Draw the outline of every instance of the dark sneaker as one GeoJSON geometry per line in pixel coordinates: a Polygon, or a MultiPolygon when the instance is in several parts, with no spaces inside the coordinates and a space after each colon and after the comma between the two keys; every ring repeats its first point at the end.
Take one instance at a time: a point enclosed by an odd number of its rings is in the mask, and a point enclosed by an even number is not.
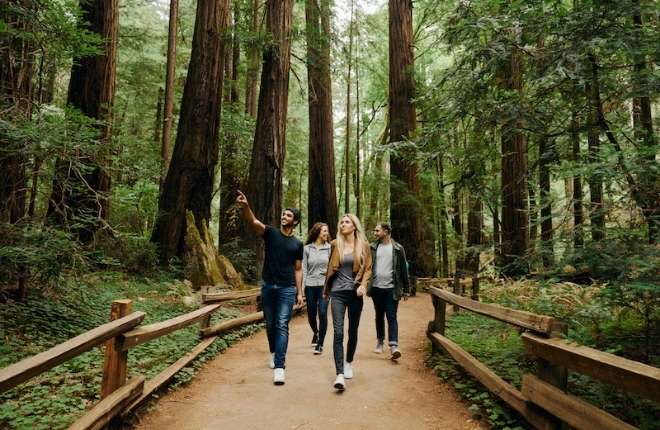
{"type": "Polygon", "coordinates": [[[314,347],[313,353],[316,355],[318,355],[322,354],[323,350],[323,346],[319,344],[316,344],[315,349],[314,347]]]}
{"type": "Polygon", "coordinates": [[[318,341],[318,334],[316,333],[314,333],[311,343],[313,345],[317,345],[318,341]]]}

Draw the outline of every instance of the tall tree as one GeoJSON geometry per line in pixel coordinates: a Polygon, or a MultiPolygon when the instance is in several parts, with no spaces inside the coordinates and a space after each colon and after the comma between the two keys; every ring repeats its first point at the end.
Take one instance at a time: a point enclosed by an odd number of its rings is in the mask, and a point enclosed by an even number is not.
{"type": "MultiPolygon", "coordinates": [[[[520,119],[516,117],[505,118],[501,132],[501,151],[502,155],[501,174],[502,202],[502,262],[504,266],[503,273],[511,275],[518,275],[526,272],[527,268],[522,259],[527,251],[528,242],[527,227],[528,221],[527,208],[527,154],[525,137],[520,126],[520,119]]],[[[512,52],[501,67],[500,74],[501,87],[515,95],[522,93],[522,78],[521,61],[517,52],[512,52]]]]}
{"type": "Polygon", "coordinates": [[[247,70],[245,94],[245,112],[252,117],[256,117],[257,111],[257,88],[260,64],[259,61],[259,44],[257,40],[257,36],[260,30],[260,6],[263,0],[253,0],[252,4],[250,22],[250,38],[247,44],[247,70]]]}
{"type": "MultiPolygon", "coordinates": [[[[11,0],[0,5],[0,21],[4,22],[12,31],[0,31],[0,109],[4,120],[21,122],[30,119],[32,110],[34,51],[29,35],[31,10],[34,6],[31,0],[11,0]]],[[[0,131],[0,222],[17,222],[25,215],[26,177],[25,166],[27,161],[25,156],[23,144],[14,141],[0,131]]]]}
{"type": "Polygon", "coordinates": [[[115,92],[116,62],[118,35],[118,0],[94,0],[80,3],[82,18],[79,25],[83,30],[97,34],[103,42],[99,53],[75,59],[72,67],[66,103],[88,117],[99,121],[100,147],[93,153],[87,151],[78,155],[79,166],[73,166],[71,160],[59,159],[56,164],[51,197],[49,202],[48,217],[54,224],[62,226],[76,225],[74,231],[83,242],[90,242],[96,230],[100,228],[109,215],[109,201],[108,196],[111,186],[111,177],[109,171],[109,160],[112,126],[112,111],[115,92]]]}
{"type": "Polygon", "coordinates": [[[332,237],[336,235],[337,209],[333,137],[332,96],[330,62],[330,0],[306,0],[305,6],[307,51],[309,126],[308,210],[308,224],[312,225],[316,222],[322,221],[328,224],[332,237]]]}
{"type": "MultiPolygon", "coordinates": [[[[284,164],[286,144],[286,126],[291,43],[293,0],[266,0],[266,30],[270,37],[271,42],[264,46],[261,78],[255,135],[254,137],[247,189],[247,196],[256,217],[265,223],[278,225],[282,207],[282,176],[284,164]]],[[[250,243],[255,243],[252,232],[246,232],[246,238],[250,243]]]]}
{"type": "Polygon", "coordinates": [[[178,0],[170,0],[167,56],[164,113],[161,147],[161,172],[160,181],[161,189],[165,180],[169,166],[172,154],[171,145],[171,131],[173,123],[173,101],[175,77],[176,55],[176,39],[178,15],[178,0]]]}
{"type": "MultiPolygon", "coordinates": [[[[389,97],[390,143],[399,142],[414,139],[416,126],[416,110],[413,102],[415,94],[412,16],[412,2],[408,0],[389,0],[389,97]]],[[[390,161],[390,217],[395,235],[405,248],[411,265],[411,271],[414,275],[421,276],[432,274],[433,269],[433,259],[422,222],[422,211],[416,196],[420,196],[420,185],[417,166],[414,160],[414,151],[408,150],[403,151],[399,150],[392,154],[390,161]]]]}
{"type": "Polygon", "coordinates": [[[588,161],[591,166],[591,172],[588,178],[589,191],[590,197],[590,208],[589,212],[591,236],[593,241],[598,241],[604,239],[605,229],[605,216],[603,204],[603,185],[602,174],[598,165],[599,161],[600,141],[600,129],[598,119],[598,111],[600,104],[600,88],[597,65],[594,60],[590,62],[591,73],[586,86],[588,105],[587,133],[588,147],[588,161]]]}
{"type": "Polygon", "coordinates": [[[354,0],[351,0],[351,9],[349,25],[349,42],[347,52],[347,58],[346,93],[346,119],[345,134],[344,157],[344,213],[350,212],[350,198],[351,168],[350,156],[351,122],[351,98],[353,55],[352,56],[353,46],[354,16],[354,11],[355,7],[354,0]]]}
{"type": "MultiPolygon", "coordinates": [[[[583,232],[582,185],[582,179],[580,174],[576,173],[573,177],[573,193],[572,198],[573,220],[573,244],[575,248],[582,247],[584,243],[583,232]]],[[[571,160],[575,163],[579,162],[580,156],[580,144],[579,121],[574,103],[572,107],[570,130],[571,142],[571,160]]]]}
{"type": "Polygon", "coordinates": [[[198,228],[209,222],[211,201],[214,182],[214,174],[218,158],[218,149],[221,91],[223,79],[225,43],[225,35],[228,24],[229,7],[228,0],[198,0],[191,56],[182,101],[176,141],[171,162],[159,201],[159,213],[152,236],[152,241],[159,245],[162,261],[169,261],[171,257],[183,255],[185,251],[186,211],[190,210],[194,215],[198,228]]]}

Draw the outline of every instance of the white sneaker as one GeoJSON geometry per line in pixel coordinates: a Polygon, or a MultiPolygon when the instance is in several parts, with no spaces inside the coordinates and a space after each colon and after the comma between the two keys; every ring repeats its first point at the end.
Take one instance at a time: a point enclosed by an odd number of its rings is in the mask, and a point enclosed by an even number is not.
{"type": "Polygon", "coordinates": [[[344,365],[344,374],[343,374],[346,379],[352,379],[353,377],[353,371],[351,363],[345,362],[344,365]]]}
{"type": "Polygon", "coordinates": [[[345,379],[343,374],[338,374],[334,383],[333,387],[340,392],[345,390],[345,379]]]}
{"type": "Polygon", "coordinates": [[[285,372],[283,368],[275,368],[274,370],[273,377],[273,381],[275,385],[284,385],[285,381],[285,372]]]}
{"type": "Polygon", "coordinates": [[[401,357],[401,353],[398,348],[397,346],[391,346],[391,360],[396,360],[400,358],[401,357]]]}
{"type": "Polygon", "coordinates": [[[275,369],[275,365],[274,361],[275,353],[271,353],[270,355],[269,364],[269,368],[271,369],[275,369]]]}
{"type": "Polygon", "coordinates": [[[374,350],[374,353],[378,353],[379,354],[383,353],[383,343],[379,341],[378,341],[376,346],[374,350]]]}

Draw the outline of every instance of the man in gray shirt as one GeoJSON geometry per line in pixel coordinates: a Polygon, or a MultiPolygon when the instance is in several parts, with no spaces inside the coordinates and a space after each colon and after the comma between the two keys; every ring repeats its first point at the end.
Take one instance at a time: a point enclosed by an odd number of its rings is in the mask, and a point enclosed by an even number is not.
{"type": "Polygon", "coordinates": [[[398,329],[397,314],[398,304],[401,297],[406,301],[409,294],[410,285],[404,247],[391,238],[391,226],[386,223],[378,223],[373,231],[377,240],[371,244],[372,252],[372,278],[368,286],[367,295],[371,296],[374,304],[376,319],[377,344],[374,352],[382,354],[385,336],[385,318],[387,319],[388,331],[388,342],[390,347],[391,359],[395,360],[401,357],[401,353],[398,347],[398,329]]]}

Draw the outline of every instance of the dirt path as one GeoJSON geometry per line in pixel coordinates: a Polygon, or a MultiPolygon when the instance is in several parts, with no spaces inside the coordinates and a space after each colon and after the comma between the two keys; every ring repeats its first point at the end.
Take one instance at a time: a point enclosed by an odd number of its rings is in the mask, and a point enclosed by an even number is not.
{"type": "Polygon", "coordinates": [[[137,429],[362,429],[485,429],[484,425],[471,419],[466,407],[451,388],[440,383],[434,374],[424,366],[425,330],[433,311],[430,298],[424,293],[401,304],[399,308],[400,344],[403,355],[398,364],[390,361],[387,354],[378,355],[372,352],[375,342],[374,313],[371,299],[366,299],[361,321],[358,349],[354,363],[355,374],[344,393],[338,395],[332,387],[335,375],[332,354],[332,333],[331,322],[322,356],[312,355],[311,332],[304,317],[295,317],[291,324],[289,350],[287,357],[286,385],[273,386],[272,371],[267,367],[268,351],[264,330],[234,346],[206,365],[188,386],[163,396],[149,412],[143,412],[136,425],[137,429]]]}

